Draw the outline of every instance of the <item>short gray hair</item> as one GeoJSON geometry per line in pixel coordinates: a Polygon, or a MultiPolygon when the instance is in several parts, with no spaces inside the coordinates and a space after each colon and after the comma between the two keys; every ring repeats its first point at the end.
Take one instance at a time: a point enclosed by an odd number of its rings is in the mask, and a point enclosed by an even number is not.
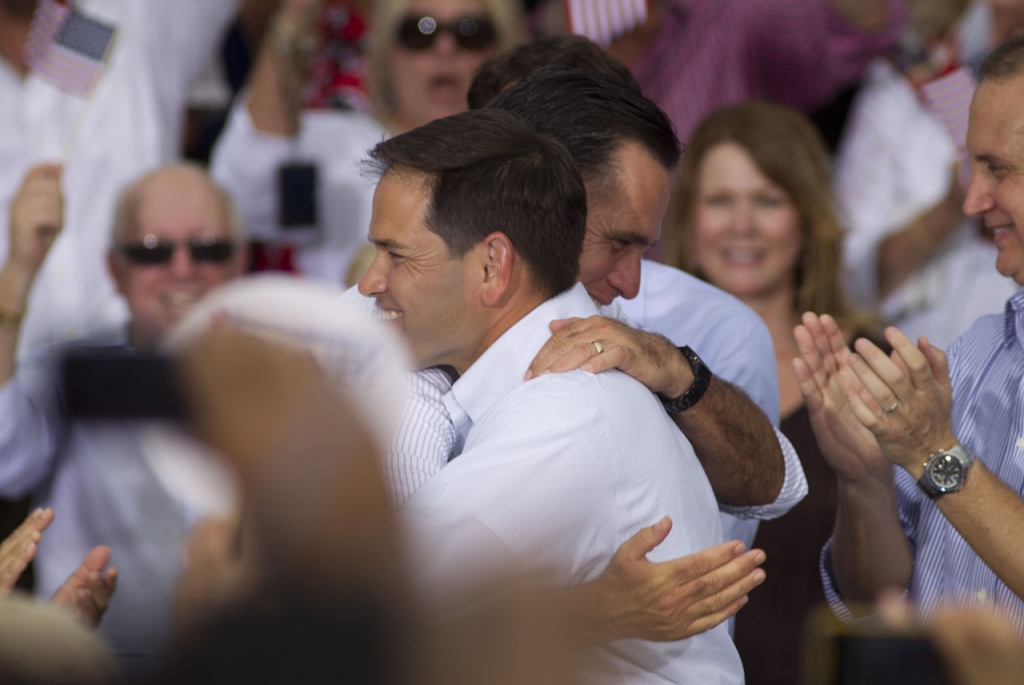
{"type": "Polygon", "coordinates": [[[111,234],[111,247],[116,248],[128,241],[137,229],[138,211],[143,188],[151,181],[168,173],[183,173],[203,182],[217,197],[220,203],[230,236],[239,243],[244,242],[246,238],[244,224],[231,195],[225,188],[211,178],[205,169],[199,165],[189,162],[178,162],[160,167],[144,175],[122,189],[118,195],[115,205],[111,234]]]}

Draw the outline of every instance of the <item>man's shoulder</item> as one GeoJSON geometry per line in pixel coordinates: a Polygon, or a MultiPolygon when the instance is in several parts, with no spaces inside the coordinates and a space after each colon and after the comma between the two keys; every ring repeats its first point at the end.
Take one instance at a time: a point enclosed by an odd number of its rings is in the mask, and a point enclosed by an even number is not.
{"type": "Polygon", "coordinates": [[[660,421],[671,429],[671,423],[657,398],[642,384],[624,373],[614,369],[597,374],[577,370],[543,375],[520,385],[494,406],[489,414],[492,418],[510,415],[537,417],[538,422],[532,426],[522,421],[522,431],[528,431],[535,427],[541,428],[555,419],[564,425],[632,425],[638,427],[660,421]]]}
{"type": "Polygon", "coordinates": [[[692,275],[675,268],[644,260],[640,293],[635,299],[621,302],[623,313],[641,328],[666,336],[678,345],[694,345],[695,341],[716,336],[728,336],[732,341],[749,339],[759,345],[769,336],[760,316],[735,297],[692,275]]]}
{"type": "Polygon", "coordinates": [[[641,312],[647,312],[646,318],[656,318],[685,315],[692,319],[695,315],[706,321],[733,319],[737,321],[761,321],[756,313],[734,296],[684,271],[659,263],[645,260],[642,264],[642,276],[640,294],[632,300],[622,302],[623,310],[636,321],[641,312]]]}

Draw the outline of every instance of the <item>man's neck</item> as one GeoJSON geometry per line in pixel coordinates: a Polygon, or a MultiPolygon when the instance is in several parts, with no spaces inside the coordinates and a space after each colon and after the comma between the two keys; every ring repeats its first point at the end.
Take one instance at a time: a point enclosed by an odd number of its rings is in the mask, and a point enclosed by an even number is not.
{"type": "Polygon", "coordinates": [[[24,78],[28,73],[29,69],[25,59],[25,49],[31,26],[31,20],[13,16],[0,5],[0,54],[16,72],[24,78]]]}
{"type": "Polygon", "coordinates": [[[517,323],[536,308],[536,307],[548,300],[540,296],[521,297],[496,311],[480,342],[473,351],[462,360],[452,364],[460,376],[470,367],[500,338],[517,323]]]}

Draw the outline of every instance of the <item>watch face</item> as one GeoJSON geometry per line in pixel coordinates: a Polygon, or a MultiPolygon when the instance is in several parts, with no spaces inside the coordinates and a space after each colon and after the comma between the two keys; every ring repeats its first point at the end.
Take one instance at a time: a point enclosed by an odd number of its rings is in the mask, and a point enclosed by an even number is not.
{"type": "Polygon", "coordinates": [[[931,462],[927,469],[930,481],[938,488],[942,490],[946,490],[956,487],[962,482],[965,470],[964,467],[956,457],[948,454],[942,454],[931,462]]]}

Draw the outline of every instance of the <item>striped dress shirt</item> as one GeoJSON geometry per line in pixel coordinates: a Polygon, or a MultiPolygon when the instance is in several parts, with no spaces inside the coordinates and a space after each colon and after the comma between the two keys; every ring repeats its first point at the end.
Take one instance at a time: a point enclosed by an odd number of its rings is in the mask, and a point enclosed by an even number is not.
{"type": "MultiPolygon", "coordinates": [[[[984,316],[950,346],[948,354],[953,395],[952,428],[959,440],[1015,493],[1024,497],[1024,288],[1008,299],[1004,314],[984,316]]],[[[1024,633],[1024,600],[1014,594],[979,557],[904,469],[897,469],[896,480],[900,519],[911,546],[913,572],[908,594],[928,615],[940,605],[995,606],[1008,614],[1019,632],[1024,633]]],[[[836,615],[851,623],[854,617],[840,599],[831,570],[831,540],[822,553],[821,566],[826,595],[836,615]]]]}

